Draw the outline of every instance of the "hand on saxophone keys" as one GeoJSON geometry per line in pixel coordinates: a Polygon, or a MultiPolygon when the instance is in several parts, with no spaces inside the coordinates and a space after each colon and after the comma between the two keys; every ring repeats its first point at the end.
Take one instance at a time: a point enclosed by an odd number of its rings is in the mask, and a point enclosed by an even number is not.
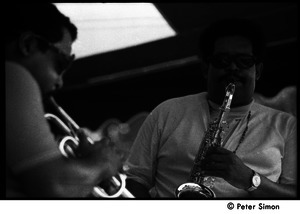
{"type": "Polygon", "coordinates": [[[252,170],[243,163],[241,159],[232,152],[224,148],[219,147],[217,148],[210,148],[205,159],[203,161],[201,167],[201,175],[211,177],[217,177],[222,178],[232,185],[236,187],[236,188],[245,189],[249,186],[249,181],[252,174],[252,170]],[[238,174],[240,176],[235,176],[238,174]]]}

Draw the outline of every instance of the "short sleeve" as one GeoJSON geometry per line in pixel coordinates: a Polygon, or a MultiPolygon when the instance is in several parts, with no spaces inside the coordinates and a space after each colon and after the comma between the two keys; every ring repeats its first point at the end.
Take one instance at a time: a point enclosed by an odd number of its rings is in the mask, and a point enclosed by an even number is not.
{"type": "Polygon", "coordinates": [[[279,182],[283,184],[296,184],[297,182],[297,124],[296,119],[295,117],[291,117],[291,118],[286,125],[287,126],[286,130],[288,130],[288,135],[286,139],[284,150],[284,155],[282,158],[282,172],[280,176],[279,182]]]}
{"type": "Polygon", "coordinates": [[[127,160],[127,164],[129,168],[127,173],[128,177],[144,185],[149,189],[153,186],[154,172],[155,174],[156,168],[157,145],[159,141],[158,117],[156,110],[153,110],[148,116],[141,127],[131,149],[130,154],[127,160]]]}

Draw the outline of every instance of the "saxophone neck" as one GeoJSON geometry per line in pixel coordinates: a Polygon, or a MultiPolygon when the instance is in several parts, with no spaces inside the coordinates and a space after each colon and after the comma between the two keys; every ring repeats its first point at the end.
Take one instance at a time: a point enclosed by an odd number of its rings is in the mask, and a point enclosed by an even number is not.
{"type": "Polygon", "coordinates": [[[235,92],[235,84],[233,83],[231,83],[226,87],[225,92],[225,97],[222,104],[220,108],[221,111],[225,112],[229,112],[230,110],[230,108],[234,92],[235,92]]]}

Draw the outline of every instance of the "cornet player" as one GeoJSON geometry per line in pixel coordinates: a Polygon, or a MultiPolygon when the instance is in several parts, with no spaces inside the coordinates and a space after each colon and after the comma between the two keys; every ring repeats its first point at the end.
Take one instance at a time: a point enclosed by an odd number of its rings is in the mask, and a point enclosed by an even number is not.
{"type": "MultiPolygon", "coordinates": [[[[6,198],[25,197],[37,198],[42,197],[69,197],[84,197],[89,196],[94,186],[116,174],[122,166],[122,160],[115,147],[107,141],[98,142],[85,158],[69,160],[64,158],[60,152],[44,116],[45,112],[42,100],[54,91],[62,86],[62,73],[67,69],[74,58],[71,54],[72,44],[77,36],[77,27],[70,22],[69,18],[60,13],[53,4],[10,4],[5,7],[8,15],[5,22],[5,64],[6,140],[6,198]]],[[[83,134],[79,130],[78,136],[84,141],[83,134]]],[[[81,144],[84,150],[85,144],[81,144]]]]}
{"type": "Polygon", "coordinates": [[[255,25],[247,20],[227,19],[214,24],[205,31],[201,37],[200,46],[200,57],[203,62],[204,75],[207,82],[207,92],[172,99],[164,102],[154,109],[142,126],[132,148],[128,161],[129,169],[127,183],[127,188],[137,197],[153,197],[174,198],[176,188],[187,181],[196,154],[209,122],[216,118],[225,95],[225,87],[230,83],[235,83],[235,92],[231,105],[231,109],[226,121],[228,126],[222,134],[223,142],[222,147],[210,148],[202,163],[200,173],[208,178],[207,183],[215,194],[216,198],[227,198],[296,197],[296,118],[290,114],[266,107],[256,103],[253,97],[256,82],[259,78],[263,67],[262,61],[264,42],[260,29],[255,25]]]}

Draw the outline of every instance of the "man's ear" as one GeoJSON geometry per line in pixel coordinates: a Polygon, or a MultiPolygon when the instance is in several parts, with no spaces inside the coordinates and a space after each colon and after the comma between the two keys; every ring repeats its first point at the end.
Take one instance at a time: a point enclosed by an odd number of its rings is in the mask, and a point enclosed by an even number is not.
{"type": "Polygon", "coordinates": [[[19,36],[18,45],[21,52],[24,56],[27,56],[33,51],[37,48],[37,43],[32,33],[28,32],[24,33],[19,36]]]}
{"type": "Polygon", "coordinates": [[[261,74],[263,70],[263,63],[261,62],[257,64],[256,65],[256,80],[259,80],[261,76],[261,74]]]}

